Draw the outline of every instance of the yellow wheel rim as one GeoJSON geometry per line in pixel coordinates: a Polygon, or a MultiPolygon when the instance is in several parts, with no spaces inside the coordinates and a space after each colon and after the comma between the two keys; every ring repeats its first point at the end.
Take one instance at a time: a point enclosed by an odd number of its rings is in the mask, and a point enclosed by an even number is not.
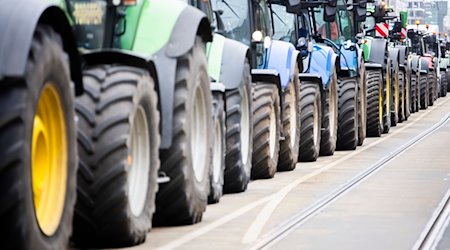
{"type": "Polygon", "coordinates": [[[379,88],[379,123],[382,124],[383,116],[383,87],[381,83],[381,86],[379,88]]]}
{"type": "Polygon", "coordinates": [[[66,190],[68,150],[66,134],[66,126],[64,118],[64,113],[62,109],[60,97],[54,86],[50,83],[47,83],[42,90],[38,103],[36,113],[34,117],[32,144],[32,163],[31,167],[34,207],[37,220],[42,232],[48,236],[53,235],[59,225],[64,207],[64,203],[66,190]]]}

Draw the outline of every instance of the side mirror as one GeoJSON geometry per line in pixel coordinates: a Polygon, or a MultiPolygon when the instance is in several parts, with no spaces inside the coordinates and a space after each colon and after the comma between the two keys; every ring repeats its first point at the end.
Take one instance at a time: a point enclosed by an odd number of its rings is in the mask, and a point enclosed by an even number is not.
{"type": "Polygon", "coordinates": [[[367,12],[367,1],[365,0],[354,0],[354,4],[356,7],[355,9],[354,7],[355,18],[357,22],[364,22],[366,18],[367,12]]]}
{"type": "Polygon", "coordinates": [[[287,0],[286,2],[285,0],[286,9],[288,13],[295,13],[295,14],[300,12],[301,10],[301,0],[287,0]]]}
{"type": "Polygon", "coordinates": [[[324,10],[324,18],[323,16],[324,21],[329,22],[334,22],[336,17],[336,12],[337,0],[329,0],[325,3],[324,10]]]}

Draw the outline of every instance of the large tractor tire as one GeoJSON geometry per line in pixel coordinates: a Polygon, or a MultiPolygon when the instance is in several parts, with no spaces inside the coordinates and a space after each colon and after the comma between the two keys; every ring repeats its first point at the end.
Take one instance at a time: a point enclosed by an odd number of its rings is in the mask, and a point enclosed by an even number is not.
{"type": "Polygon", "coordinates": [[[411,101],[410,105],[411,113],[415,113],[419,111],[420,105],[419,98],[419,90],[420,92],[418,80],[416,74],[412,74],[410,83],[411,89],[411,101]]]}
{"type": "Polygon", "coordinates": [[[396,64],[394,70],[394,75],[390,78],[392,79],[391,84],[392,96],[391,101],[392,99],[390,111],[391,117],[391,126],[396,126],[399,121],[400,111],[400,100],[401,102],[400,95],[400,94],[399,72],[400,72],[398,64],[396,64]]]}
{"type": "Polygon", "coordinates": [[[333,155],[336,148],[337,135],[338,123],[338,89],[337,75],[334,71],[330,82],[325,92],[325,96],[321,98],[323,98],[322,128],[321,131],[320,155],[325,156],[333,155]]]}
{"type": "Polygon", "coordinates": [[[224,175],[225,165],[225,135],[226,131],[225,124],[225,113],[224,106],[223,93],[219,92],[217,93],[213,93],[213,123],[214,135],[213,139],[212,148],[212,163],[210,173],[210,192],[208,198],[208,203],[211,204],[218,203],[223,194],[224,175]]]}
{"type": "Polygon", "coordinates": [[[402,78],[403,79],[404,87],[403,103],[404,115],[404,121],[408,120],[408,119],[411,114],[411,77],[407,75],[410,74],[412,74],[405,71],[401,71],[399,75],[399,82],[402,78]]]}
{"type": "Polygon", "coordinates": [[[65,249],[69,247],[69,240],[72,230],[72,222],[76,193],[76,166],[77,162],[76,141],[76,131],[72,87],[67,56],[63,50],[61,38],[53,29],[45,25],[38,25],[34,33],[26,68],[24,80],[7,79],[0,82],[0,179],[2,190],[0,194],[0,241],[3,249],[65,249]]]}
{"type": "Polygon", "coordinates": [[[155,89],[154,83],[148,72],[137,68],[117,65],[102,65],[89,68],[84,73],[84,86],[86,94],[77,99],[76,110],[79,118],[78,127],[78,147],[80,159],[78,173],[78,192],[74,222],[74,229],[73,240],[78,247],[122,247],[135,245],[143,242],[149,229],[151,228],[152,216],[155,210],[155,197],[157,190],[157,179],[160,162],[158,153],[160,141],[159,128],[159,113],[157,107],[158,98],[155,89]]]}
{"type": "Polygon", "coordinates": [[[321,131],[321,119],[322,111],[321,107],[322,103],[321,96],[321,91],[319,85],[313,82],[305,81],[301,83],[300,99],[301,113],[300,137],[299,156],[299,161],[316,161],[320,151],[321,131]]]}
{"type": "Polygon", "coordinates": [[[448,71],[444,74],[446,74],[447,84],[447,92],[450,92],[450,71],[448,71]]]}
{"type": "Polygon", "coordinates": [[[428,91],[428,106],[433,106],[436,99],[437,94],[436,87],[436,79],[435,74],[433,71],[429,71],[427,75],[428,91]]]}
{"type": "Polygon", "coordinates": [[[338,80],[338,113],[338,127],[337,136],[336,149],[341,150],[355,150],[358,143],[358,97],[357,92],[358,88],[356,78],[344,77],[339,79],[338,80]]]}
{"type": "Polygon", "coordinates": [[[447,75],[446,75],[445,72],[441,73],[441,87],[440,91],[441,93],[441,97],[445,97],[447,95],[448,87],[447,75]]]}
{"type": "Polygon", "coordinates": [[[380,137],[382,133],[383,127],[383,112],[383,91],[382,74],[381,70],[377,70],[369,69],[367,72],[367,86],[368,90],[367,99],[367,135],[371,137],[380,137]]]}
{"type": "Polygon", "coordinates": [[[387,74],[384,77],[384,81],[385,85],[383,89],[383,104],[382,108],[383,120],[382,118],[383,124],[383,133],[387,134],[390,130],[392,124],[391,115],[392,114],[391,110],[391,106],[393,103],[393,93],[392,80],[390,66],[390,61],[386,64],[388,65],[386,70],[387,74]]]}
{"type": "Polygon", "coordinates": [[[298,76],[298,69],[296,64],[292,78],[293,80],[289,83],[287,88],[284,92],[282,98],[283,113],[281,114],[282,118],[282,137],[285,139],[280,142],[280,150],[278,167],[278,171],[290,171],[295,169],[298,157],[300,138],[300,109],[301,111],[300,103],[300,82],[298,76]]]}
{"type": "Polygon", "coordinates": [[[269,83],[253,83],[254,90],[253,107],[253,124],[254,128],[251,179],[273,178],[277,169],[279,155],[280,143],[280,101],[278,89],[276,85],[269,83]]]}
{"type": "Polygon", "coordinates": [[[420,109],[427,109],[428,107],[430,94],[429,96],[429,89],[427,81],[427,75],[420,75],[419,80],[419,86],[420,88],[419,92],[420,104],[420,109]]]}
{"type": "Polygon", "coordinates": [[[194,47],[187,53],[178,59],[177,64],[173,111],[173,133],[172,144],[169,149],[160,150],[161,170],[170,178],[170,182],[160,185],[156,198],[156,211],[153,221],[158,225],[184,225],[197,223],[201,221],[203,213],[206,209],[208,192],[210,187],[209,182],[209,171],[212,160],[211,146],[213,138],[212,113],[212,100],[206,60],[204,52],[204,45],[201,39],[197,37],[194,47]]]}
{"type": "Polygon", "coordinates": [[[224,193],[232,193],[245,191],[250,180],[251,168],[251,160],[253,148],[253,132],[252,119],[253,115],[252,106],[252,89],[250,71],[250,66],[246,61],[242,78],[242,84],[238,89],[226,90],[226,99],[225,103],[226,109],[226,166],[224,176],[224,193]]]}
{"type": "Polygon", "coordinates": [[[383,89],[383,134],[387,134],[391,128],[391,114],[392,94],[392,84],[389,67],[388,67],[387,71],[388,73],[385,77],[384,81],[385,85],[383,89]]]}
{"type": "Polygon", "coordinates": [[[367,78],[364,61],[362,61],[360,65],[360,70],[357,78],[358,80],[358,146],[364,145],[363,144],[367,134],[367,93],[367,78]]]}
{"type": "Polygon", "coordinates": [[[407,96],[406,93],[406,89],[405,74],[403,70],[399,70],[398,75],[398,122],[401,123],[407,119],[406,116],[406,100],[407,96]]]}

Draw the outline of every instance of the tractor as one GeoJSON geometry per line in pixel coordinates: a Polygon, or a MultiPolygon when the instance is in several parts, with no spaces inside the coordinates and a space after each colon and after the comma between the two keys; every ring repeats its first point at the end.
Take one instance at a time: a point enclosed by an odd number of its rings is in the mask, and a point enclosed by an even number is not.
{"type": "MultiPolygon", "coordinates": [[[[252,90],[250,66],[251,61],[250,48],[243,43],[225,37],[224,25],[219,12],[212,9],[211,1],[201,1],[191,0],[190,4],[203,11],[209,18],[214,32],[213,41],[207,45],[208,72],[213,82],[211,86],[214,90],[213,99],[214,128],[219,127],[224,129],[221,140],[219,133],[215,132],[216,141],[222,141],[226,144],[224,152],[220,149],[214,150],[212,175],[211,176],[211,191],[209,197],[209,203],[217,203],[222,193],[240,192],[245,191],[250,180],[253,130],[252,122],[252,90]],[[216,85],[223,86],[223,92],[217,91],[216,85]],[[220,114],[222,108],[224,113],[224,117],[220,114]]],[[[214,143],[219,147],[220,143],[214,143]]]]}
{"type": "Polygon", "coordinates": [[[76,183],[78,163],[77,150],[77,129],[75,117],[75,97],[83,94],[83,85],[81,61],[69,22],[61,9],[45,1],[39,0],[19,0],[15,1],[3,1],[0,10],[0,29],[2,36],[0,43],[0,152],[2,159],[0,166],[0,181],[2,188],[0,195],[2,207],[0,211],[0,239],[5,249],[66,249],[72,230],[72,221],[76,196],[76,183]]]}
{"type": "MultiPolygon", "coordinates": [[[[386,18],[393,20],[391,23],[393,27],[389,32],[389,47],[391,48],[391,52],[395,52],[398,56],[398,69],[397,78],[394,77],[394,83],[399,82],[393,86],[398,88],[398,95],[395,95],[394,102],[392,106],[396,112],[397,116],[391,117],[395,122],[396,118],[399,123],[407,120],[410,115],[410,78],[411,71],[407,64],[408,50],[406,44],[406,34],[402,32],[405,31],[406,33],[407,17],[407,12],[402,11],[398,17],[391,16],[386,18]]],[[[393,10],[389,8],[388,10],[393,10]]]]}
{"type": "Polygon", "coordinates": [[[388,133],[391,126],[391,121],[395,126],[397,119],[398,105],[394,105],[394,100],[398,100],[399,91],[398,90],[398,80],[397,76],[398,70],[398,49],[390,48],[388,45],[387,34],[381,34],[376,31],[376,26],[380,25],[385,27],[386,16],[384,7],[381,3],[380,5],[368,6],[366,19],[363,25],[364,35],[358,35],[363,51],[363,55],[365,63],[367,82],[367,135],[378,137],[383,133],[388,133]]]}
{"type": "Polygon", "coordinates": [[[213,144],[212,102],[205,52],[206,43],[212,40],[210,24],[204,13],[180,1],[168,1],[158,0],[113,2],[99,1],[66,1],[66,10],[74,20],[74,29],[79,47],[83,50],[86,95],[78,98],[80,170],[78,176],[79,200],[76,204],[73,241],[121,245],[136,244],[142,241],[153,222],[158,225],[194,224],[200,221],[205,210],[209,191],[210,167],[212,163],[211,145],[213,144]],[[147,70],[154,80],[156,94],[145,97],[146,89],[140,86],[141,81],[140,70],[147,70]],[[155,107],[153,111],[147,110],[148,106],[155,107]],[[92,24],[91,20],[101,20],[92,24]],[[130,84],[133,78],[136,83],[130,84]]]}
{"type": "Polygon", "coordinates": [[[339,104],[338,120],[337,149],[346,150],[350,150],[355,149],[358,144],[362,145],[366,132],[366,75],[362,51],[356,43],[354,24],[359,20],[365,18],[365,2],[355,1],[354,5],[348,5],[342,0],[338,0],[336,18],[335,22],[328,22],[323,28],[322,33],[327,35],[327,41],[334,49],[338,53],[340,61],[340,69],[338,73],[338,106],[339,104]],[[348,11],[347,8],[354,8],[357,12],[348,11]],[[357,13],[364,13],[364,14],[358,17],[357,13]]]}
{"type": "Polygon", "coordinates": [[[278,4],[273,6],[275,18],[275,30],[279,33],[277,38],[283,40],[293,43],[298,49],[303,59],[303,70],[299,75],[301,82],[300,101],[301,99],[301,130],[299,161],[315,161],[319,155],[333,155],[336,146],[338,119],[337,72],[339,71],[339,58],[333,49],[321,35],[317,31],[316,18],[327,22],[334,21],[336,10],[336,1],[301,1],[297,3],[294,1],[272,1],[278,4]]]}
{"type": "Polygon", "coordinates": [[[277,170],[284,171],[294,169],[297,161],[300,133],[300,118],[299,91],[300,87],[298,73],[302,65],[302,61],[299,53],[292,44],[272,39],[273,31],[270,0],[212,0],[213,8],[220,17],[221,22],[219,32],[229,38],[241,42],[250,47],[250,56],[253,97],[252,105],[253,109],[253,146],[251,178],[255,179],[264,178],[272,178],[277,170]]]}
{"type": "Polygon", "coordinates": [[[408,60],[408,64],[410,65],[412,73],[411,76],[411,108],[412,112],[416,112],[420,109],[427,109],[430,102],[430,91],[433,87],[434,81],[428,82],[428,78],[433,78],[433,73],[431,68],[434,68],[433,63],[432,57],[430,54],[426,54],[426,48],[424,38],[425,34],[419,30],[415,30],[409,29],[407,35],[409,42],[410,47],[408,49],[410,53],[408,60]]]}
{"type": "Polygon", "coordinates": [[[445,41],[443,38],[439,37],[440,55],[439,62],[439,73],[440,71],[439,80],[440,84],[439,95],[444,98],[447,94],[448,88],[449,78],[447,78],[448,70],[450,67],[448,58],[446,56],[446,50],[445,41]]]}

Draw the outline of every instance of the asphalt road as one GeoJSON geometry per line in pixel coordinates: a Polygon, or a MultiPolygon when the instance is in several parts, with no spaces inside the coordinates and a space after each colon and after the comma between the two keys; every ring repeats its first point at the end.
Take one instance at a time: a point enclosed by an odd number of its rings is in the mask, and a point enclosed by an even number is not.
{"type": "Polygon", "coordinates": [[[435,224],[436,214],[442,214],[438,208],[444,210],[450,185],[450,97],[438,99],[428,110],[413,114],[407,122],[402,123],[380,138],[368,138],[361,147],[354,151],[339,151],[329,157],[320,157],[316,163],[299,163],[294,171],[290,172],[277,173],[274,179],[252,181],[246,192],[224,196],[219,204],[209,205],[201,223],[190,226],[155,228],[150,232],[145,243],[129,249],[332,249],[418,249],[426,239],[431,238],[438,249],[450,249],[450,230],[447,226],[449,219],[441,215],[440,228],[436,234],[427,234],[435,224]]]}

